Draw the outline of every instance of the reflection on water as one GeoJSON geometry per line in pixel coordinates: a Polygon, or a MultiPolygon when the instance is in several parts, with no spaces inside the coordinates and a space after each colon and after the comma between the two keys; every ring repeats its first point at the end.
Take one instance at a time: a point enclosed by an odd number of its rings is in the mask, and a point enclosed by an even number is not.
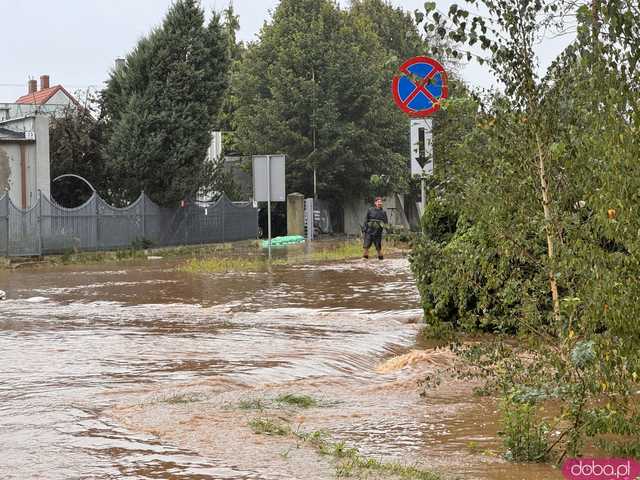
{"type": "Polygon", "coordinates": [[[548,469],[527,469],[527,476],[519,476],[519,469],[500,461],[498,457],[473,453],[470,442],[487,449],[496,449],[495,430],[482,406],[453,389],[439,398],[420,399],[406,369],[386,374],[375,373],[380,360],[404,352],[415,344],[420,302],[404,259],[381,262],[353,262],[275,267],[271,273],[192,275],[177,271],[171,261],[123,268],[89,267],[0,273],[0,289],[7,291],[9,300],[0,303],[0,471],[10,473],[2,478],[119,478],[242,479],[296,478],[294,465],[315,471],[314,478],[325,478],[324,467],[288,454],[286,463],[275,450],[258,458],[238,430],[247,420],[226,407],[245,394],[270,395],[278,391],[305,390],[331,399],[338,406],[310,411],[306,421],[315,428],[326,428],[333,436],[358,445],[364,453],[424,463],[467,478],[537,478],[538,473],[552,475],[548,469]],[[196,391],[196,403],[185,413],[167,400],[173,391],[196,391]],[[214,449],[219,437],[224,424],[223,446],[214,449]],[[230,451],[229,443],[236,437],[237,449],[230,451]]]}

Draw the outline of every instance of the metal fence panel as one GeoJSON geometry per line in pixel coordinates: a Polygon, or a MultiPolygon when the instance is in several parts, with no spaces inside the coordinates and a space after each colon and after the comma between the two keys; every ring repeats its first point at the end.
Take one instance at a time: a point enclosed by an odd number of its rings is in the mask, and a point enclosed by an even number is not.
{"type": "Polygon", "coordinates": [[[17,208],[9,198],[8,213],[8,256],[39,256],[41,253],[41,243],[39,213],[39,202],[30,209],[24,210],[17,208]]]}
{"type": "Polygon", "coordinates": [[[165,238],[166,243],[171,245],[182,244],[197,244],[225,242],[224,227],[224,211],[219,199],[218,202],[199,205],[191,204],[177,210],[171,219],[167,229],[167,234],[165,238]]]}
{"type": "Polygon", "coordinates": [[[144,213],[143,218],[143,224],[144,238],[156,245],[165,245],[164,238],[172,217],[174,216],[175,210],[160,207],[150,200],[147,196],[143,194],[143,209],[144,213]]]}
{"type": "Polygon", "coordinates": [[[124,208],[120,208],[112,207],[100,198],[98,199],[97,210],[98,219],[97,223],[98,235],[98,248],[104,250],[127,247],[144,238],[143,206],[144,196],[142,195],[131,205],[124,208]]]}
{"type": "Polygon", "coordinates": [[[45,197],[41,198],[40,213],[41,217],[42,253],[60,253],[70,250],[96,250],[98,245],[97,205],[99,197],[95,193],[84,205],[71,209],[62,207],[52,202],[45,197]]]}
{"type": "Polygon", "coordinates": [[[21,256],[60,253],[70,250],[101,250],[127,248],[145,239],[155,246],[185,245],[233,241],[256,238],[258,230],[258,210],[247,203],[231,202],[224,194],[215,202],[197,205],[191,204],[183,208],[173,209],[159,207],[143,194],[131,205],[125,208],[113,208],[95,193],[84,205],[71,209],[62,207],[42,196],[36,205],[29,210],[24,211],[14,206],[7,194],[0,198],[0,255],[21,256]]]}
{"type": "Polygon", "coordinates": [[[224,194],[221,199],[223,203],[225,241],[235,241],[250,238],[257,238],[258,232],[258,210],[251,207],[247,204],[237,203],[231,202],[224,194]]]}

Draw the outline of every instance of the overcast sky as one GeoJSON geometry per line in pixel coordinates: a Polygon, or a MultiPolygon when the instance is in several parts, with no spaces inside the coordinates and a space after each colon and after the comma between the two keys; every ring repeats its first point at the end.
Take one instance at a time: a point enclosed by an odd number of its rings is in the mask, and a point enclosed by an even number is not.
{"type": "MultiPolygon", "coordinates": [[[[12,102],[26,92],[27,80],[47,73],[51,78],[51,85],[61,84],[71,92],[87,88],[102,89],[116,58],[125,56],[136,44],[138,40],[161,22],[172,0],[0,0],[0,18],[2,22],[2,40],[0,44],[0,102],[12,102]]],[[[240,21],[239,38],[245,41],[255,40],[264,22],[268,21],[279,0],[232,0],[240,21]]],[[[473,64],[465,68],[463,75],[470,85],[488,88],[495,82],[485,69],[473,64]]],[[[567,43],[567,38],[545,41],[540,50],[541,65],[544,69],[567,43]]],[[[391,0],[391,3],[410,11],[423,8],[424,0],[391,0]]],[[[212,9],[221,10],[227,6],[229,0],[202,0],[202,4],[208,12],[212,9]]],[[[438,0],[439,9],[446,11],[456,1],[438,0]]],[[[344,0],[339,3],[344,5],[349,3],[344,0]]]]}

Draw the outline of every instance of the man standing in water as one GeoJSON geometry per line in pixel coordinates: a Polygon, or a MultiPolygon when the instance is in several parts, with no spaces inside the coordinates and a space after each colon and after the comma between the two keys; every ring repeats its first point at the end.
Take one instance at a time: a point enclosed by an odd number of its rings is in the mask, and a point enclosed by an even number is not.
{"type": "Polygon", "coordinates": [[[381,197],[375,197],[375,207],[370,207],[367,212],[363,229],[364,237],[363,250],[363,258],[368,259],[369,257],[369,249],[372,244],[375,246],[379,260],[383,260],[382,243],[383,228],[388,224],[387,214],[383,209],[383,202],[381,197]]]}

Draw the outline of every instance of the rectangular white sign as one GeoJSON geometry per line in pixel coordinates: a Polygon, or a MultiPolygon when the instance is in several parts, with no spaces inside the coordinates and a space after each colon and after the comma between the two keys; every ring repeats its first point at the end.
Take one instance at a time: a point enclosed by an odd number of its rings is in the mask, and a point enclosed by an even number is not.
{"type": "Polygon", "coordinates": [[[420,118],[418,119],[411,119],[411,174],[420,176],[425,175],[433,175],[433,134],[432,130],[433,126],[433,118],[420,118]]]}
{"type": "Polygon", "coordinates": [[[282,202],[286,201],[285,180],[285,155],[258,155],[252,157],[253,175],[253,188],[255,201],[273,201],[282,202]],[[267,169],[270,164],[270,171],[267,169]]]}

